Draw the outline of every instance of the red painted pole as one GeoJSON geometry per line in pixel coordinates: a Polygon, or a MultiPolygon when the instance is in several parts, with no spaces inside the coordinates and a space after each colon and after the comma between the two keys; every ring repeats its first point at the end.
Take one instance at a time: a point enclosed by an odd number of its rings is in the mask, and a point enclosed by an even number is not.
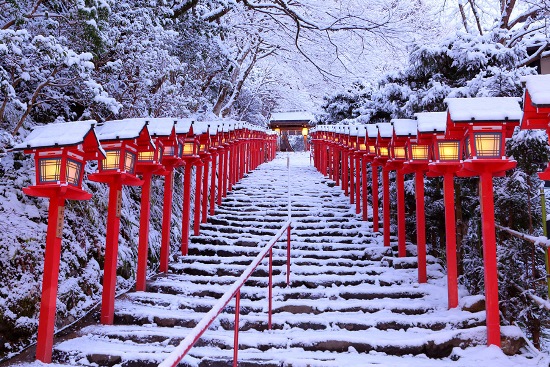
{"type": "Polygon", "coordinates": [[[344,194],[347,196],[349,193],[348,177],[349,175],[348,154],[347,149],[342,149],[341,159],[342,165],[342,189],[344,190],[344,194]]]}
{"type": "MultiPolygon", "coordinates": [[[[362,156],[361,168],[362,166],[361,173],[362,178],[361,181],[362,187],[361,191],[362,207],[362,217],[363,221],[367,221],[368,219],[368,200],[367,177],[367,160],[365,156],[362,156]]],[[[373,168],[373,175],[374,173],[374,166],[373,168]]]]}
{"type": "Polygon", "coordinates": [[[405,198],[404,177],[404,173],[403,169],[399,169],[396,171],[397,191],[397,206],[398,238],[398,257],[406,257],[406,245],[405,206],[405,198]]]}
{"type": "Polygon", "coordinates": [[[202,206],[201,213],[201,223],[206,223],[208,214],[209,194],[209,174],[210,163],[211,159],[209,155],[207,155],[204,160],[204,170],[203,187],[202,191],[203,193],[201,202],[202,206]]]}
{"type": "Polygon", "coordinates": [[[373,220],[373,231],[378,233],[379,229],[379,211],[378,188],[378,165],[374,164],[371,164],[372,172],[372,198],[373,220]]]}
{"type": "Polygon", "coordinates": [[[238,342],[239,336],[239,328],[240,306],[240,302],[241,290],[240,287],[236,294],[235,308],[235,312],[234,335],[234,354],[233,367],[238,367],[238,360],[239,340],[238,342]]]}
{"type": "Polygon", "coordinates": [[[445,214],[446,236],[447,277],[448,283],[448,309],[458,307],[458,294],[457,271],[456,244],[456,227],[455,213],[454,190],[454,175],[452,172],[444,173],[444,192],[445,214]]]}
{"type": "Polygon", "coordinates": [[[291,259],[291,226],[289,225],[287,229],[287,277],[287,286],[291,285],[290,284],[290,279],[291,259]]]}
{"type": "Polygon", "coordinates": [[[498,282],[497,263],[496,242],[494,216],[494,204],[492,174],[489,172],[485,172],[480,175],[481,193],[482,236],[483,240],[485,293],[486,311],[487,339],[488,345],[492,345],[501,346],[499,305],[498,292],[498,282]]]}
{"type": "Polygon", "coordinates": [[[419,283],[427,283],[426,254],[425,224],[425,210],[424,187],[424,174],[422,170],[417,170],[415,174],[415,183],[416,205],[416,218],[417,240],[418,266],[418,279],[419,283]]]}
{"type": "Polygon", "coordinates": [[[43,277],[37,340],[36,355],[36,359],[45,363],[50,363],[52,358],[53,339],[54,333],[56,314],[56,305],[58,286],[58,281],[64,211],[64,198],[60,197],[50,197],[48,213],[48,223],[45,252],[43,277]]]}
{"type": "Polygon", "coordinates": [[[194,211],[193,228],[194,226],[194,235],[197,236],[200,234],[200,230],[201,208],[203,199],[201,197],[202,179],[203,168],[204,164],[199,160],[196,165],[196,172],[195,177],[196,181],[195,186],[194,211]]]}
{"type": "Polygon", "coordinates": [[[105,325],[109,325],[113,324],[114,314],[114,304],[116,288],[116,276],[118,252],[118,240],[120,225],[120,210],[122,203],[122,191],[121,176],[113,176],[113,180],[110,184],[106,236],[103,285],[101,315],[101,323],[105,325]]]}
{"type": "Polygon", "coordinates": [[[389,247],[390,245],[390,199],[389,176],[389,170],[384,167],[382,169],[383,191],[383,234],[384,246],[389,247]]]}
{"type": "Polygon", "coordinates": [[[190,223],[191,199],[191,184],[192,166],[193,166],[191,162],[186,162],[185,164],[183,184],[183,195],[182,218],[182,243],[181,247],[182,255],[185,256],[188,254],[188,250],[190,223]]]}
{"type": "MultiPolygon", "coordinates": [[[[228,188],[228,178],[230,174],[230,161],[231,145],[227,147],[224,153],[224,167],[222,180],[222,184],[223,192],[222,196],[225,197],[227,196],[228,188]]],[[[220,203],[218,204],[221,204],[221,200],[220,203]]]]}
{"type": "Polygon", "coordinates": [[[215,151],[212,155],[212,167],[210,187],[210,214],[211,216],[215,214],[215,208],[216,188],[216,184],[217,162],[217,156],[219,155],[215,151]]]}
{"type": "Polygon", "coordinates": [[[173,168],[170,167],[168,172],[164,174],[164,189],[163,206],[162,229],[161,241],[160,258],[160,272],[165,273],[168,271],[168,264],[170,249],[171,218],[172,214],[173,184],[173,179],[174,175],[173,168]]]}
{"type": "Polygon", "coordinates": [[[356,153],[354,152],[350,152],[349,155],[349,164],[350,168],[349,173],[349,184],[350,200],[350,204],[354,205],[355,203],[355,183],[356,173],[355,173],[358,168],[355,164],[355,157],[356,153]]]}
{"type": "Polygon", "coordinates": [[[226,158],[226,154],[227,148],[224,147],[220,152],[219,166],[218,173],[218,190],[217,201],[218,205],[221,205],[224,192],[224,176],[226,172],[225,170],[226,158]]]}
{"type": "Polygon", "coordinates": [[[273,253],[272,247],[270,250],[269,257],[269,275],[268,288],[269,286],[268,293],[268,330],[272,330],[272,303],[273,291],[272,287],[273,287],[272,275],[273,253]]]}
{"type": "Polygon", "coordinates": [[[339,147],[335,147],[333,155],[334,155],[334,172],[336,185],[339,186],[340,184],[340,174],[341,156],[339,147]]]}
{"type": "Polygon", "coordinates": [[[357,153],[355,159],[356,176],[355,177],[355,196],[356,214],[360,214],[361,212],[361,157],[360,153],[357,153]]]}
{"type": "Polygon", "coordinates": [[[146,285],[147,262],[148,252],[149,231],[150,219],[150,198],[152,174],[150,171],[143,174],[143,184],[141,193],[140,214],[140,222],[138,246],[138,254],[136,276],[136,291],[145,291],[146,285]]]}

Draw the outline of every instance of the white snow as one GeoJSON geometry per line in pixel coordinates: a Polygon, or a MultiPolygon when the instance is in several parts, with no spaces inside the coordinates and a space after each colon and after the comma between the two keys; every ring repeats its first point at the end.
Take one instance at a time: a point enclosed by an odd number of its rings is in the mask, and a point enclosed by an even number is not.
{"type": "Polygon", "coordinates": [[[530,75],[522,78],[526,85],[526,89],[529,93],[533,104],[537,106],[546,105],[550,105],[550,75],[530,75]]]}
{"type": "Polygon", "coordinates": [[[391,122],[396,136],[416,136],[418,128],[417,127],[417,121],[412,119],[392,119],[391,122]]]}
{"type": "Polygon", "coordinates": [[[445,101],[448,106],[448,111],[453,122],[466,122],[487,121],[503,121],[507,120],[516,121],[522,120],[523,112],[520,106],[521,98],[511,97],[480,97],[476,98],[446,98],[445,101]]]}
{"type": "Polygon", "coordinates": [[[423,112],[421,113],[414,113],[417,120],[418,132],[422,133],[431,132],[446,132],[447,116],[447,112],[423,112]]]}
{"type": "Polygon", "coordinates": [[[313,121],[314,117],[312,113],[308,111],[292,111],[288,112],[278,112],[272,113],[270,118],[270,122],[291,121],[304,121],[308,122],[313,121]]]}
{"type": "Polygon", "coordinates": [[[151,136],[169,136],[171,135],[175,125],[179,119],[173,118],[151,118],[146,120],[148,123],[147,127],[151,136]]]}
{"type": "Polygon", "coordinates": [[[134,118],[136,119],[113,120],[104,122],[96,127],[97,134],[100,141],[127,139],[131,139],[139,137],[140,133],[146,125],[148,119],[142,118],[134,118]]]}
{"type": "Polygon", "coordinates": [[[368,138],[377,138],[378,136],[378,130],[377,125],[373,124],[369,124],[367,125],[366,126],[367,134],[368,138]]]}
{"type": "Polygon", "coordinates": [[[14,146],[14,149],[22,149],[48,147],[75,145],[82,143],[86,135],[93,129],[97,122],[93,120],[89,120],[87,121],[82,121],[50,124],[42,126],[35,127],[31,133],[27,136],[23,142],[14,146]]]}
{"type": "Polygon", "coordinates": [[[393,127],[391,123],[377,123],[376,126],[380,135],[381,138],[391,138],[393,135],[393,127]]]}

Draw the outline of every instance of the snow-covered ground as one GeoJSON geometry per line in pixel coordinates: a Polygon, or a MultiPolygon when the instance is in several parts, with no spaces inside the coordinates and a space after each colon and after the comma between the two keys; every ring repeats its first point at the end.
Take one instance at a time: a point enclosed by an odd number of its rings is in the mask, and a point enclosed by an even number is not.
{"type": "MultiPolygon", "coordinates": [[[[286,220],[289,177],[293,218],[291,287],[286,287],[285,242],[281,241],[274,250],[274,277],[273,330],[266,330],[267,310],[267,264],[265,260],[242,289],[239,359],[255,365],[272,366],[393,366],[397,367],[464,366],[549,366],[550,358],[524,346],[517,355],[507,356],[497,347],[486,347],[485,313],[447,308],[446,276],[441,265],[433,258],[429,258],[428,284],[418,284],[416,268],[407,266],[398,269],[388,265],[394,253],[383,246],[382,235],[372,232],[371,222],[362,222],[339,187],[333,187],[312,167],[307,153],[292,153],[290,157],[290,174],[286,169],[286,154],[262,166],[239,183],[206,225],[201,226],[201,235],[192,238],[189,256],[180,258],[172,264],[170,273],[149,281],[148,292],[130,293],[116,301],[116,326],[92,325],[81,330],[78,337],[55,344],[58,365],[105,365],[107,355],[111,365],[124,365],[131,361],[147,365],[163,361],[240,275],[253,258],[286,220]]],[[[231,362],[233,354],[233,301],[184,360],[190,365],[206,365],[206,361],[231,362]]],[[[521,331],[515,327],[502,327],[502,334],[509,340],[521,339],[521,331]]],[[[461,307],[480,299],[460,288],[461,307]]],[[[414,259],[401,260],[402,265],[414,265],[414,259]]],[[[37,361],[20,366],[42,366],[37,361]]],[[[414,245],[407,248],[414,253],[414,245]]]]}

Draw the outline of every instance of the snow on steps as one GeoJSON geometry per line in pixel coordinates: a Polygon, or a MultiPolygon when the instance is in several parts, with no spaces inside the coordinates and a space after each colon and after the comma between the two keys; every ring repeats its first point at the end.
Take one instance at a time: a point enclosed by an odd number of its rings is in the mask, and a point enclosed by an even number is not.
{"type": "MultiPolygon", "coordinates": [[[[485,311],[471,312],[446,308],[445,274],[435,258],[429,258],[429,284],[417,284],[415,258],[395,259],[390,249],[383,248],[381,236],[372,232],[371,223],[362,222],[338,188],[332,188],[309,164],[306,155],[292,155],[292,200],[295,225],[292,234],[292,287],[286,287],[286,243],[282,240],[274,251],[274,277],[273,330],[267,331],[267,260],[262,264],[242,289],[239,366],[366,366],[372,364],[399,366],[431,366],[466,365],[471,355],[457,348],[465,348],[473,355],[488,355],[486,361],[498,359],[500,367],[509,362],[530,365],[524,356],[507,357],[498,350],[482,347],[485,343],[485,311]]],[[[189,257],[179,257],[171,264],[169,274],[158,276],[148,283],[148,291],[128,294],[116,300],[115,326],[89,326],[79,332],[79,337],[58,343],[54,351],[56,362],[64,365],[137,366],[153,366],[165,358],[210,308],[259,251],[258,243],[269,240],[286,218],[286,161],[280,157],[273,162],[263,165],[237,185],[198,236],[192,238],[189,257]]],[[[233,351],[234,301],[226,309],[184,360],[181,365],[208,367],[231,366],[233,351]]],[[[516,353],[522,344],[521,335],[516,327],[503,327],[505,346],[510,353],[516,353]]],[[[408,246],[408,254],[414,254],[414,246],[408,246]]]]}

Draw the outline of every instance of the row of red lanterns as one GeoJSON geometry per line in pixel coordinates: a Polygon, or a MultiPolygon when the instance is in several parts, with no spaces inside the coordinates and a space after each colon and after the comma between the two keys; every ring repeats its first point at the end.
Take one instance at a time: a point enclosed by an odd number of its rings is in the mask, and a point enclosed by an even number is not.
{"type": "MultiPolygon", "coordinates": [[[[493,177],[503,176],[506,171],[516,167],[516,161],[505,156],[505,143],[519,124],[522,129],[544,129],[550,132],[550,76],[536,76],[525,77],[524,111],[520,105],[521,99],[509,97],[465,98],[446,98],[447,112],[417,113],[414,119],[394,119],[389,123],[350,125],[319,126],[311,130],[314,161],[317,169],[340,185],[358,212],[367,221],[367,164],[371,165],[373,176],[371,182],[373,231],[379,231],[378,192],[378,167],[382,169],[383,197],[382,209],[384,246],[390,246],[390,204],[389,171],[396,171],[398,255],[406,257],[405,230],[405,197],[404,174],[415,173],[415,180],[418,272],[418,281],[424,284],[427,280],[424,199],[424,176],[442,176],[444,181],[444,192],[448,293],[448,307],[453,308],[458,306],[458,298],[454,188],[454,177],[480,176],[480,190],[487,322],[488,344],[500,346],[500,324],[498,304],[498,280],[496,256],[496,242],[494,218],[493,177]]],[[[550,162],[549,167],[540,175],[542,179],[550,179],[550,162]]]]}
{"type": "Polygon", "coordinates": [[[85,162],[92,160],[98,160],[98,172],[88,175],[89,180],[109,184],[109,197],[101,317],[102,324],[113,324],[119,232],[122,203],[122,185],[142,186],[136,286],[136,291],[145,291],[150,214],[150,195],[152,175],[164,176],[164,190],[160,266],[160,272],[167,272],[169,256],[174,170],[184,166],[181,255],[187,255],[190,223],[192,167],[196,168],[193,230],[195,235],[199,235],[200,223],[206,222],[208,213],[213,214],[215,207],[244,175],[265,161],[274,159],[276,151],[276,135],[248,123],[232,121],[214,122],[197,122],[187,119],[154,118],[111,121],[98,124],[94,121],[85,121],[46,125],[35,128],[22,143],[13,148],[35,156],[36,185],[22,189],[28,195],[50,199],[36,358],[45,363],[51,362],[65,200],[88,200],[93,196],[82,189],[85,162]]]}

